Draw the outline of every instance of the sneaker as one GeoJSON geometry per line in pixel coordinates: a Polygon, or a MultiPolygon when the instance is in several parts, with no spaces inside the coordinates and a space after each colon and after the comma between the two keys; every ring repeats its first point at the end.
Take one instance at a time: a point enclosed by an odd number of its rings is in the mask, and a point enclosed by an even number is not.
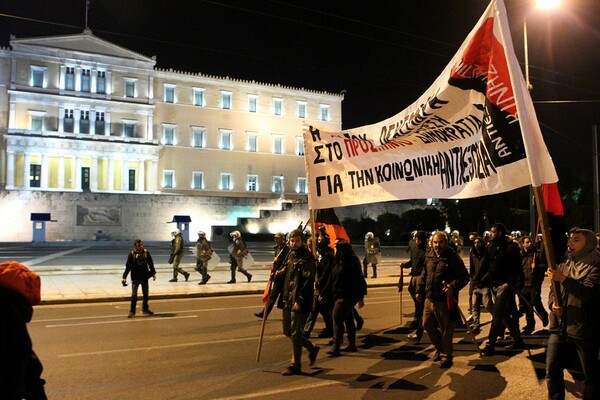
{"type": "Polygon", "coordinates": [[[135,316],[135,312],[129,312],[128,316],[126,317],[129,318],[133,318],[135,316]]]}
{"type": "Polygon", "coordinates": [[[358,351],[356,346],[351,346],[349,345],[341,349],[342,352],[356,352],[358,351]]]}
{"type": "Polygon", "coordinates": [[[416,333],[412,333],[407,336],[407,337],[409,340],[416,344],[420,343],[421,337],[419,336],[416,333]]]}
{"type": "Polygon", "coordinates": [[[361,317],[359,317],[356,322],[356,330],[359,331],[363,328],[364,324],[364,319],[361,317]]]}
{"type": "Polygon", "coordinates": [[[284,376],[299,375],[301,374],[301,370],[292,365],[291,365],[284,370],[283,370],[281,374],[284,376]]]}
{"type": "Polygon", "coordinates": [[[308,354],[309,362],[309,366],[313,366],[315,364],[317,357],[318,354],[320,350],[320,347],[318,346],[313,346],[312,350],[309,351],[309,356],[308,354]]]}
{"type": "Polygon", "coordinates": [[[232,284],[236,283],[236,280],[233,279],[229,281],[228,280],[227,284],[232,284]]]}
{"type": "Polygon", "coordinates": [[[154,315],[154,312],[149,309],[144,310],[143,311],[142,310],[143,314],[150,315],[154,315]]]}
{"type": "Polygon", "coordinates": [[[440,364],[440,368],[446,369],[451,367],[453,364],[453,360],[450,358],[446,358],[442,360],[440,364]]]}
{"type": "Polygon", "coordinates": [[[177,278],[172,278],[174,279],[170,279],[169,282],[177,282],[178,281],[177,278]]]}
{"type": "Polygon", "coordinates": [[[505,345],[505,349],[512,350],[524,349],[525,345],[525,344],[522,339],[516,339],[518,340],[514,340],[506,346],[505,345]]]}
{"type": "Polygon", "coordinates": [[[487,343],[485,346],[481,351],[482,354],[486,356],[493,356],[495,352],[494,346],[487,343]]]}
{"type": "Polygon", "coordinates": [[[185,275],[185,281],[187,282],[189,278],[190,274],[189,273],[185,273],[184,277],[185,275]]]}
{"type": "Polygon", "coordinates": [[[247,277],[247,281],[250,282],[251,282],[252,278],[252,274],[249,274],[247,277]]]}

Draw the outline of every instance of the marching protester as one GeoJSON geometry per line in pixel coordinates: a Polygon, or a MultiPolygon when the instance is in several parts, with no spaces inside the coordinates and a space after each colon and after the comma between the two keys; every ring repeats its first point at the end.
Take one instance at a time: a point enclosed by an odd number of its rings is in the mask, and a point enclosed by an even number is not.
{"type": "Polygon", "coordinates": [[[252,278],[252,274],[251,274],[244,268],[243,263],[243,259],[248,253],[247,247],[245,243],[241,237],[241,233],[237,229],[229,234],[233,240],[233,244],[230,251],[230,260],[231,280],[226,283],[231,284],[236,283],[236,269],[240,272],[246,276],[248,282],[250,282],[252,278]]]}
{"type": "Polygon", "coordinates": [[[368,265],[371,264],[373,272],[372,278],[377,278],[377,266],[380,255],[380,242],[379,238],[374,236],[373,232],[368,232],[365,236],[364,246],[365,248],[365,255],[363,261],[363,276],[367,279],[368,271],[368,265]]]}
{"type": "Polygon", "coordinates": [[[480,276],[481,268],[485,250],[485,244],[483,238],[478,236],[473,239],[473,245],[470,254],[470,263],[469,271],[471,279],[470,284],[472,288],[471,301],[471,314],[472,318],[471,327],[472,332],[475,336],[480,333],[481,322],[480,321],[481,309],[482,305],[491,315],[493,311],[493,306],[492,297],[490,289],[490,283],[486,276],[480,276]]]}
{"type": "Polygon", "coordinates": [[[318,259],[316,268],[315,287],[312,310],[309,315],[307,320],[304,333],[306,337],[310,337],[311,332],[314,327],[318,315],[321,314],[325,325],[324,329],[316,336],[320,338],[327,338],[333,336],[333,323],[332,319],[333,301],[331,290],[330,279],[334,261],[334,251],[330,246],[330,239],[328,235],[324,234],[324,229],[317,241],[317,246],[318,259]]]}
{"type": "Polygon", "coordinates": [[[196,264],[196,270],[201,274],[202,278],[198,285],[205,285],[211,277],[208,273],[208,261],[212,258],[213,250],[211,242],[206,239],[206,234],[202,231],[198,231],[198,238],[196,246],[196,255],[197,259],[196,264]]]}
{"type": "Polygon", "coordinates": [[[190,275],[190,274],[182,269],[180,265],[184,252],[184,241],[180,229],[176,229],[176,230],[172,232],[171,251],[169,263],[173,265],[173,278],[169,282],[178,282],[178,274],[184,275],[186,282],[190,275]]]}
{"type": "Polygon", "coordinates": [[[467,285],[469,278],[468,272],[462,260],[449,246],[448,238],[445,232],[437,231],[433,234],[432,243],[432,252],[428,253],[425,266],[422,272],[421,281],[417,289],[416,299],[424,302],[423,326],[436,350],[434,361],[440,361],[440,368],[450,368],[453,363],[453,338],[455,322],[449,306],[453,306],[452,301],[463,287],[467,285]]]}
{"type": "Polygon", "coordinates": [[[284,285],[283,289],[284,307],[282,312],[283,320],[283,334],[290,338],[292,343],[292,357],[291,364],[281,374],[285,376],[302,374],[301,365],[302,347],[308,348],[309,365],[313,366],[320,348],[312,344],[310,340],[304,336],[303,331],[307,316],[310,311],[313,297],[315,269],[315,258],[305,245],[303,232],[299,230],[293,230],[289,235],[290,254],[285,265],[278,273],[284,276],[284,285]]]}
{"type": "Polygon", "coordinates": [[[33,305],[39,304],[41,300],[41,285],[39,276],[31,271],[25,266],[14,261],[0,262],[0,390],[0,399],[7,400],[19,400],[23,399],[40,400],[46,400],[45,387],[45,380],[41,378],[43,367],[41,363],[33,349],[32,341],[26,325],[31,321],[33,314],[33,305]]]}
{"type": "Polygon", "coordinates": [[[596,240],[592,231],[573,227],[569,232],[568,243],[568,258],[555,268],[549,267],[548,272],[549,278],[558,283],[559,293],[554,293],[554,284],[550,292],[548,304],[551,310],[549,330],[550,334],[546,356],[546,379],[549,399],[565,399],[564,369],[568,367],[570,361],[575,355],[579,358],[584,376],[583,400],[600,399],[600,372],[598,358],[600,346],[600,255],[596,249],[596,240]],[[557,294],[562,302],[562,307],[557,304],[557,294]]]}
{"type": "Polygon", "coordinates": [[[255,313],[255,316],[262,319],[266,309],[267,317],[270,313],[276,303],[278,308],[283,308],[283,299],[281,296],[283,292],[283,284],[284,276],[276,273],[284,267],[284,263],[288,256],[290,249],[286,244],[285,235],[278,231],[274,236],[275,245],[274,248],[274,257],[271,272],[271,277],[272,285],[264,307],[259,313],[255,313]]]}
{"type": "Polygon", "coordinates": [[[131,271],[132,293],[128,318],[134,317],[136,313],[136,308],[138,291],[141,285],[143,298],[142,305],[142,312],[147,315],[155,314],[150,310],[148,302],[149,298],[149,287],[148,283],[149,277],[156,281],[156,272],[154,266],[153,260],[148,250],[145,248],[142,240],[136,239],[133,248],[129,254],[126,263],[126,267],[122,277],[122,284],[125,286],[127,282],[127,276],[131,271]]]}
{"type": "Polygon", "coordinates": [[[526,324],[521,335],[531,335],[535,329],[534,309],[541,319],[544,327],[548,325],[548,314],[542,303],[541,296],[542,284],[545,276],[546,270],[545,264],[543,264],[539,254],[529,236],[523,236],[520,241],[521,245],[521,249],[522,265],[524,276],[523,288],[521,289],[519,298],[520,302],[520,310],[525,314],[526,320],[526,324]]]}
{"type": "Polygon", "coordinates": [[[410,281],[408,286],[408,290],[413,301],[415,309],[414,313],[413,320],[410,324],[410,328],[417,331],[408,335],[409,339],[416,343],[420,342],[423,332],[423,322],[422,322],[424,302],[417,300],[416,293],[418,287],[421,281],[421,277],[425,264],[427,248],[427,240],[425,231],[420,230],[415,233],[414,237],[415,243],[410,249],[410,257],[408,262],[404,263],[400,263],[400,268],[410,268],[410,281]]]}
{"type": "Polygon", "coordinates": [[[523,285],[523,273],[519,245],[506,236],[506,227],[501,223],[495,223],[490,229],[490,239],[486,246],[481,269],[475,280],[479,281],[488,280],[491,284],[492,294],[495,298],[492,316],[492,322],[488,337],[488,341],[482,352],[489,357],[494,354],[497,337],[503,337],[505,325],[509,330],[511,338],[511,343],[505,347],[509,349],[521,349],[524,345],[519,328],[519,323],[516,317],[516,303],[515,299],[516,293],[523,285]]]}
{"type": "Polygon", "coordinates": [[[341,351],[350,352],[357,352],[356,339],[356,327],[354,323],[353,310],[356,305],[361,309],[364,305],[364,295],[366,295],[367,287],[364,277],[361,274],[360,261],[354,252],[350,244],[341,238],[336,241],[336,249],[333,269],[331,273],[331,289],[333,296],[334,302],[333,315],[332,313],[334,330],[333,339],[333,346],[327,353],[333,357],[337,357],[341,355],[341,351]],[[341,348],[343,340],[344,331],[346,331],[348,342],[347,347],[341,348]]]}

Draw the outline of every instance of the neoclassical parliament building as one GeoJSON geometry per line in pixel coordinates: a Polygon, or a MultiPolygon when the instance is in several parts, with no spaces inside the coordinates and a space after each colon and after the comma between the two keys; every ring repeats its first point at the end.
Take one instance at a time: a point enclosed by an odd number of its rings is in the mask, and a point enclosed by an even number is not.
{"type": "Polygon", "coordinates": [[[8,48],[0,48],[0,135],[2,146],[0,156],[0,241],[31,241],[36,215],[46,215],[45,241],[106,239],[129,240],[138,237],[148,240],[167,240],[177,218],[187,221],[190,232],[203,230],[213,236],[222,234],[230,227],[240,226],[250,232],[268,232],[291,229],[284,226],[307,215],[304,157],[302,130],[306,124],[330,131],[341,131],[343,95],[266,83],[157,68],[155,59],[101,39],[86,29],[82,34],[29,38],[11,38],[8,48]]]}

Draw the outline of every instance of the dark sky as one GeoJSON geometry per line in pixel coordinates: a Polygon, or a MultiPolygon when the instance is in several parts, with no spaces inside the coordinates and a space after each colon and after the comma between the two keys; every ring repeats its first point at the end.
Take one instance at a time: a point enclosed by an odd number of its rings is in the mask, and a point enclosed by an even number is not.
{"type": "MultiPolygon", "coordinates": [[[[301,1],[283,0],[91,0],[88,25],[97,36],[148,56],[156,55],[159,67],[246,79],[338,93],[344,91],[343,113],[344,129],[376,122],[398,113],[419,97],[442,71],[488,5],[487,0],[305,0],[301,1]]],[[[600,0],[563,0],[562,8],[550,14],[531,9],[532,0],[505,0],[517,58],[523,63],[523,17],[527,14],[531,68],[532,96],[549,150],[558,163],[565,164],[575,155],[591,167],[591,125],[600,121],[600,0]],[[547,104],[539,102],[559,100],[596,101],[591,103],[547,104]]],[[[25,37],[81,33],[85,25],[85,0],[13,0],[0,2],[0,44],[7,46],[10,34],[25,37]]]]}

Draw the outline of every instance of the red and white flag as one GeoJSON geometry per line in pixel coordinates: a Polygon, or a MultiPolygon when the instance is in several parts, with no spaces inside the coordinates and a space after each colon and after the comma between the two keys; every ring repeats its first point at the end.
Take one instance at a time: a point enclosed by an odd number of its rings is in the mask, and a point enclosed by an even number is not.
{"type": "Polygon", "coordinates": [[[469,198],[500,193],[531,184],[536,187],[546,183],[555,183],[558,179],[555,169],[542,137],[534,108],[513,49],[503,0],[493,0],[451,61],[434,83],[420,98],[405,110],[390,118],[375,124],[340,132],[324,132],[312,127],[304,130],[306,170],[311,208],[317,209],[395,200],[422,198],[469,198]]]}

